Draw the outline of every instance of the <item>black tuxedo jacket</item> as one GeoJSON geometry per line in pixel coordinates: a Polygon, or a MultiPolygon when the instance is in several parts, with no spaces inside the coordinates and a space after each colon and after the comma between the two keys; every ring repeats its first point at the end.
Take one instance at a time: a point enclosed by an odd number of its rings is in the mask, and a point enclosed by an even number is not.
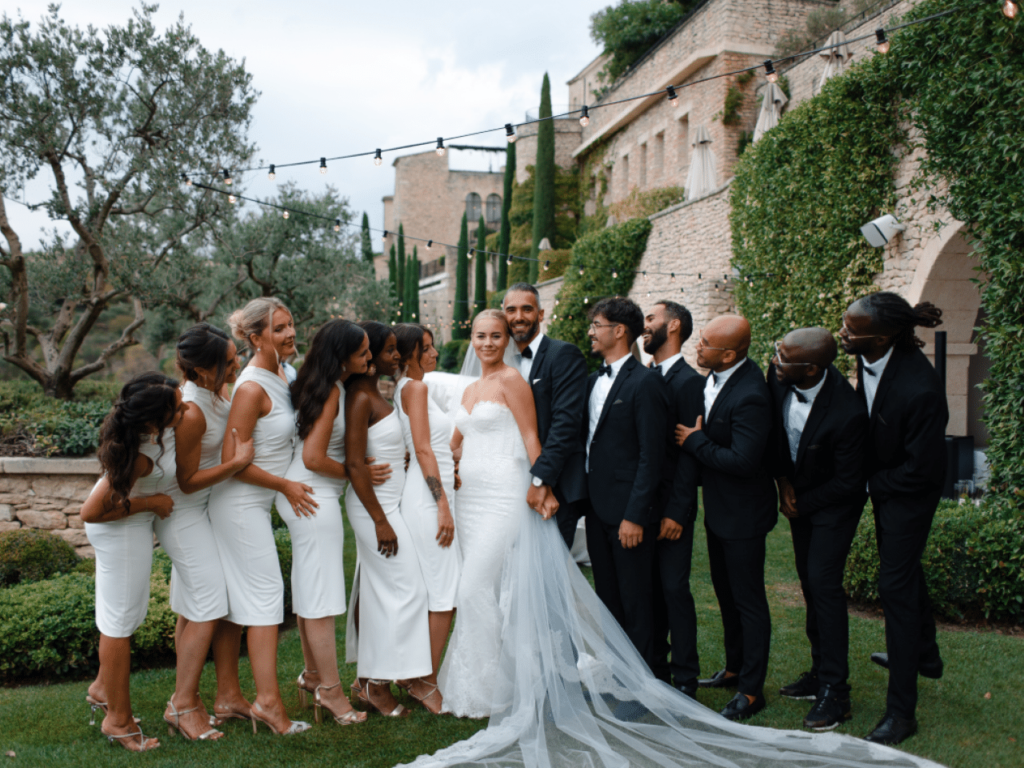
{"type": "MultiPolygon", "coordinates": [[[[945,431],[948,420],[948,410],[945,392],[933,366],[919,349],[904,351],[895,348],[881,376],[871,410],[867,440],[866,467],[872,498],[881,501],[896,497],[913,506],[916,496],[921,503],[934,505],[929,499],[941,491],[946,469],[945,431]]],[[[866,407],[863,381],[865,376],[861,359],[858,355],[858,395],[866,407]]]]}
{"type": "MultiPolygon", "coordinates": [[[[600,521],[610,525],[618,525],[624,519],[646,527],[660,519],[660,511],[656,506],[669,424],[668,389],[660,375],[647,369],[630,354],[617,375],[605,402],[590,445],[588,481],[591,504],[600,521]]],[[[584,441],[589,433],[589,399],[599,374],[595,373],[589,377],[587,392],[588,415],[583,427],[584,441]]]]}
{"type": "Polygon", "coordinates": [[[825,380],[813,404],[801,436],[795,464],[792,459],[784,421],[784,407],[789,388],[776,379],[775,365],[770,365],[766,381],[773,397],[776,444],[767,452],[774,477],[787,477],[794,487],[797,498],[797,510],[800,518],[812,517],[816,522],[823,522],[852,513],[860,514],[866,501],[864,461],[864,448],[867,434],[868,418],[864,400],[834,366],[829,366],[825,380]]]}
{"type": "Polygon", "coordinates": [[[530,472],[553,488],[559,501],[571,503],[586,498],[585,444],[579,436],[587,420],[587,368],[582,353],[575,345],[543,336],[531,366],[530,383],[534,398],[542,453],[530,472]]]}
{"type": "Polygon", "coordinates": [[[669,389],[670,405],[666,452],[658,503],[662,517],[667,517],[685,526],[691,526],[697,516],[699,475],[699,470],[696,460],[676,445],[674,431],[675,425],[680,423],[693,427],[697,417],[703,414],[703,391],[705,380],[681,357],[672,366],[663,377],[669,389]]]}
{"type": "Polygon", "coordinates": [[[766,463],[766,453],[772,432],[773,410],[771,396],[762,372],[753,361],[746,359],[730,377],[716,398],[710,413],[703,413],[703,393],[701,404],[703,430],[691,434],[683,445],[684,452],[694,457],[700,466],[706,526],[719,538],[729,540],[747,539],[765,535],[775,526],[778,515],[775,485],[766,463]]]}

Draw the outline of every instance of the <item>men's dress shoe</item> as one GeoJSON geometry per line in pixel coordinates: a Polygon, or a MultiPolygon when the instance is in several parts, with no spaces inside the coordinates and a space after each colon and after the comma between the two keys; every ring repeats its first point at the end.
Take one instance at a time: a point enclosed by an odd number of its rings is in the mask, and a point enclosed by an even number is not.
{"type": "Polygon", "coordinates": [[[734,687],[738,685],[739,675],[726,676],[726,670],[720,670],[714,674],[711,678],[703,679],[698,680],[698,686],[702,688],[719,688],[734,687]]]}
{"type": "Polygon", "coordinates": [[[816,697],[816,702],[804,719],[803,723],[804,727],[817,731],[826,731],[834,728],[851,717],[851,705],[849,695],[845,693],[838,693],[830,685],[824,685],[816,697]]]}
{"type": "Polygon", "coordinates": [[[872,732],[866,737],[866,741],[887,745],[896,745],[917,732],[917,719],[906,719],[887,712],[872,732]]]}
{"type": "Polygon", "coordinates": [[[683,685],[673,685],[678,691],[692,699],[697,700],[697,690],[698,686],[695,684],[683,685]]]}
{"type": "MultiPolygon", "coordinates": [[[[934,660],[919,663],[918,673],[922,676],[934,679],[941,679],[944,669],[944,664],[941,657],[937,656],[934,660]]],[[[871,653],[870,660],[885,669],[889,669],[889,663],[888,654],[883,652],[871,653]]]]}
{"type": "Polygon", "coordinates": [[[639,720],[648,714],[649,710],[642,704],[637,701],[622,702],[613,710],[613,717],[619,721],[628,722],[634,722],[639,720]]]}
{"type": "Polygon", "coordinates": [[[747,696],[738,692],[720,713],[725,718],[733,721],[746,720],[766,707],[766,701],[763,694],[758,694],[753,703],[748,700],[747,696]]]}
{"type": "Polygon", "coordinates": [[[813,671],[802,673],[798,680],[783,687],[779,691],[780,695],[791,699],[800,700],[815,700],[817,696],[820,687],[817,672],[813,671]]]}

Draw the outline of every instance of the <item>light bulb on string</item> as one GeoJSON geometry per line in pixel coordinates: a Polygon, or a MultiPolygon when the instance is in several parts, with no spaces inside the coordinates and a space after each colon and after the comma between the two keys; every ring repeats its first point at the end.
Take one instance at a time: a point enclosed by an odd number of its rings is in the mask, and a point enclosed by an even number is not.
{"type": "Polygon", "coordinates": [[[425,246],[427,251],[431,250],[433,242],[432,239],[428,240],[426,246],[425,246]]]}
{"type": "Polygon", "coordinates": [[[506,137],[509,144],[515,143],[517,137],[513,127],[511,123],[505,124],[506,137]]]}
{"type": "Polygon", "coordinates": [[[1009,19],[1015,18],[1018,8],[1017,4],[1012,0],[1005,0],[1005,1],[1002,7],[1002,11],[1005,17],[1009,19]]]}
{"type": "Polygon", "coordinates": [[[510,266],[512,265],[513,261],[513,259],[511,255],[506,259],[506,264],[510,266]]]}
{"type": "Polygon", "coordinates": [[[230,204],[234,204],[237,202],[237,198],[233,195],[228,195],[228,200],[230,204]]]}
{"type": "Polygon", "coordinates": [[[678,107],[681,102],[679,100],[674,86],[670,85],[666,87],[666,92],[669,103],[674,105],[678,107]]]}
{"type": "Polygon", "coordinates": [[[769,83],[776,83],[778,80],[778,75],[771,60],[765,60],[764,63],[766,78],[769,83]]]}
{"type": "Polygon", "coordinates": [[[878,28],[875,33],[876,37],[876,46],[879,53],[884,54],[888,53],[890,46],[890,44],[886,36],[885,30],[882,28],[878,28]]]}
{"type": "Polygon", "coordinates": [[[192,179],[189,178],[188,175],[183,173],[181,176],[181,180],[184,182],[186,187],[192,187],[192,179]]]}
{"type": "Polygon", "coordinates": [[[613,279],[617,279],[618,278],[618,274],[616,270],[613,270],[612,275],[613,279]]]}
{"type": "Polygon", "coordinates": [[[445,156],[446,152],[443,139],[442,137],[438,137],[437,142],[437,146],[435,151],[438,156],[445,156]]]}
{"type": "Polygon", "coordinates": [[[470,248],[468,252],[468,258],[471,259],[474,257],[475,253],[475,248],[470,248]]]}
{"type": "Polygon", "coordinates": [[[233,181],[232,177],[228,169],[223,169],[222,171],[225,185],[232,185],[233,181]]]}
{"type": "Polygon", "coordinates": [[[587,127],[590,122],[589,114],[589,110],[588,106],[584,104],[581,108],[581,115],[579,119],[579,122],[582,127],[587,127]]]}
{"type": "Polygon", "coordinates": [[[582,276],[584,275],[584,269],[585,268],[581,267],[579,269],[579,275],[582,276]]]}
{"type": "Polygon", "coordinates": [[[375,150],[374,161],[375,166],[381,166],[383,161],[382,156],[382,151],[379,147],[375,150]]]}
{"type": "Polygon", "coordinates": [[[268,175],[268,180],[274,181],[276,177],[275,165],[270,163],[268,175]]]}
{"type": "Polygon", "coordinates": [[[544,271],[548,271],[550,267],[550,262],[549,260],[544,262],[543,269],[544,271]]]}
{"type": "Polygon", "coordinates": [[[320,157],[320,173],[323,175],[327,174],[328,170],[325,157],[320,157]]]}
{"type": "Polygon", "coordinates": [[[389,236],[389,232],[385,229],[382,234],[382,240],[386,241],[387,237],[389,236]]]}
{"type": "Polygon", "coordinates": [[[285,210],[282,215],[285,220],[289,219],[290,214],[289,211],[285,210]]]}
{"type": "Polygon", "coordinates": [[[336,218],[335,220],[334,229],[335,232],[340,232],[341,226],[341,222],[340,218],[336,218]]]}
{"type": "Polygon", "coordinates": [[[673,272],[674,273],[670,273],[670,277],[671,281],[675,282],[675,273],[673,272]]]}
{"type": "Polygon", "coordinates": [[[584,302],[586,304],[590,303],[589,302],[589,297],[585,297],[584,302]]]}

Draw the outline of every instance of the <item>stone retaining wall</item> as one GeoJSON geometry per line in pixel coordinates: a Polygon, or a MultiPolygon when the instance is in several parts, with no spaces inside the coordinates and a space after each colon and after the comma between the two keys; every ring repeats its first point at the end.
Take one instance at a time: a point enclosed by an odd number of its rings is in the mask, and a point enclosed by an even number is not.
{"type": "Polygon", "coordinates": [[[80,556],[93,557],[95,552],[88,542],[80,515],[81,504],[87,497],[100,474],[100,465],[97,459],[72,459],[0,458],[0,532],[25,528],[49,530],[72,544],[80,556]]]}

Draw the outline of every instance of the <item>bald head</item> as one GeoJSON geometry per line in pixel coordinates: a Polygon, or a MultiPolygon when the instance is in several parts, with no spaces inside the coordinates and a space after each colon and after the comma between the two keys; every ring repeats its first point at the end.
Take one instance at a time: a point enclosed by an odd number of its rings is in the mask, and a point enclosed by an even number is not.
{"type": "Polygon", "coordinates": [[[737,359],[745,357],[749,348],[751,339],[751,330],[749,322],[743,317],[736,315],[722,315],[713,320],[704,328],[704,337],[711,346],[718,347],[735,351],[737,359]]]}
{"type": "Polygon", "coordinates": [[[827,329],[818,327],[796,329],[787,334],[783,341],[788,359],[792,362],[813,364],[821,369],[826,369],[835,359],[837,355],[837,347],[834,337],[827,329]]]}

